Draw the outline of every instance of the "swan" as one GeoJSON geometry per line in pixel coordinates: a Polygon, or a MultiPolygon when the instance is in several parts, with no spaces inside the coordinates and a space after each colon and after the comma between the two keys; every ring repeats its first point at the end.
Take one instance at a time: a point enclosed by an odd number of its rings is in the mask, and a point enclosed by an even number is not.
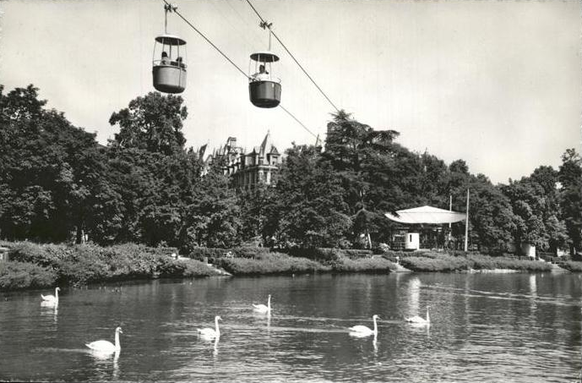
{"type": "Polygon", "coordinates": [[[57,286],[55,289],[55,295],[46,295],[41,294],[41,298],[43,299],[42,303],[50,304],[54,304],[54,305],[58,304],[59,298],[58,293],[60,290],[59,286],[58,288],[57,286]]]}
{"type": "Polygon", "coordinates": [[[426,319],[421,317],[417,315],[418,316],[409,317],[405,318],[406,321],[410,323],[419,324],[426,324],[426,325],[430,324],[429,307],[431,306],[427,306],[426,311],[426,319]]]}
{"type": "Polygon", "coordinates": [[[380,318],[378,315],[373,315],[374,330],[372,330],[366,326],[361,325],[357,325],[349,328],[350,332],[350,335],[355,336],[362,336],[377,335],[378,331],[377,326],[377,319],[380,318]]]}
{"type": "Polygon", "coordinates": [[[268,301],[267,305],[261,304],[253,304],[253,307],[254,311],[263,313],[267,313],[271,311],[271,296],[269,293],[268,297],[268,301]]]}
{"type": "Polygon", "coordinates": [[[216,316],[215,319],[215,329],[209,328],[197,329],[199,335],[207,339],[212,339],[217,338],[220,336],[220,332],[218,322],[220,320],[222,320],[220,316],[216,316]]]}
{"type": "Polygon", "coordinates": [[[101,340],[95,341],[85,345],[91,349],[98,352],[107,353],[119,352],[121,348],[120,346],[119,335],[121,333],[123,333],[121,327],[117,327],[115,331],[115,344],[105,340],[101,340]]]}

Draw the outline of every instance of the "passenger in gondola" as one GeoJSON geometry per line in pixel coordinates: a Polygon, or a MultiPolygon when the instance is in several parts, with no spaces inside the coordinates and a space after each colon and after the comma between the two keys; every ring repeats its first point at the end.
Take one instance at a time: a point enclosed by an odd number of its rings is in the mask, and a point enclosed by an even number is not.
{"type": "Polygon", "coordinates": [[[163,51],[161,55],[161,63],[164,65],[169,65],[170,63],[170,61],[167,52],[163,51]]]}
{"type": "Polygon", "coordinates": [[[185,66],[183,63],[183,59],[180,55],[179,57],[177,57],[176,61],[178,66],[182,68],[186,67],[185,66]]]}
{"type": "Polygon", "coordinates": [[[258,72],[253,75],[253,79],[256,81],[270,80],[268,79],[270,79],[268,70],[266,72],[265,66],[261,64],[259,67],[259,72],[258,72]]]}

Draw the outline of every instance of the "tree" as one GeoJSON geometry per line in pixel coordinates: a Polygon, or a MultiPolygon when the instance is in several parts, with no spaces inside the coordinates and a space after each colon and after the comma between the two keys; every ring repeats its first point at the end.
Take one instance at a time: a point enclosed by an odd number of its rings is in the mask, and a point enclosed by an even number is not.
{"type": "Polygon", "coordinates": [[[113,113],[109,121],[111,125],[120,124],[120,132],[115,134],[115,138],[111,145],[123,148],[136,148],[167,155],[173,154],[183,150],[186,141],[182,132],[183,121],[188,117],[187,108],[182,106],[183,100],[180,96],[163,96],[157,92],[150,92],[146,96],[136,98],[129,103],[129,107],[113,113]]]}
{"type": "Polygon", "coordinates": [[[109,177],[116,193],[120,196],[122,203],[120,227],[116,241],[130,241],[141,242],[152,246],[165,245],[180,247],[187,247],[190,240],[188,232],[189,207],[198,197],[200,184],[201,164],[197,154],[184,148],[185,140],[182,132],[183,122],[187,116],[186,107],[182,106],[183,100],[180,96],[163,96],[155,91],[130,101],[129,107],[112,114],[110,121],[112,125],[119,124],[121,130],[108,145],[109,177]]]}
{"type": "Polygon", "coordinates": [[[470,234],[472,242],[477,244],[481,250],[498,251],[505,251],[510,250],[513,239],[512,235],[516,229],[515,223],[516,218],[512,210],[508,198],[504,196],[500,189],[491,184],[488,178],[483,175],[472,176],[469,183],[470,195],[470,210],[469,214],[470,226],[470,234]]]}
{"type": "Polygon", "coordinates": [[[582,251],[582,160],[577,152],[573,149],[569,149],[562,155],[562,164],[559,169],[559,174],[558,178],[562,188],[561,195],[561,218],[564,220],[568,234],[568,243],[570,247],[570,251],[571,255],[578,254],[582,251]]]}
{"type": "Polygon", "coordinates": [[[236,190],[229,188],[230,178],[223,173],[220,163],[214,163],[207,174],[203,177],[195,196],[188,207],[187,232],[189,246],[202,246],[226,248],[240,244],[239,232],[241,228],[240,208],[237,204],[236,190]]]}
{"type": "Polygon", "coordinates": [[[510,181],[509,185],[502,187],[502,191],[510,199],[513,211],[517,218],[516,223],[516,243],[528,243],[534,245],[540,249],[546,251],[556,252],[558,248],[564,246],[567,237],[564,224],[559,218],[559,204],[557,184],[558,180],[558,172],[548,166],[540,166],[528,177],[523,177],[518,181],[510,181]]]}
{"type": "Polygon", "coordinates": [[[271,225],[270,218],[277,205],[275,191],[272,180],[272,185],[267,185],[263,183],[259,183],[252,189],[239,190],[237,194],[237,203],[240,208],[241,224],[241,228],[239,235],[243,242],[251,241],[270,246],[272,245],[272,238],[273,231],[271,225]]]}
{"type": "Polygon", "coordinates": [[[38,99],[38,89],[31,85],[26,88],[17,88],[5,95],[1,94],[4,87],[0,87],[0,102],[1,108],[0,119],[2,126],[0,133],[0,187],[3,198],[0,204],[0,229],[5,237],[13,239],[33,238],[43,241],[62,241],[68,239],[72,231],[76,231],[79,240],[90,216],[95,213],[93,207],[88,201],[94,190],[102,187],[103,163],[94,134],[90,134],[70,124],[62,113],[52,110],[44,110],[45,101],[38,99]]]}
{"type": "Polygon", "coordinates": [[[340,180],[328,161],[321,160],[318,149],[313,146],[294,146],[286,151],[286,159],[281,169],[280,174],[276,187],[276,200],[278,204],[271,212],[269,222],[272,230],[271,234],[282,246],[321,247],[346,247],[345,239],[350,230],[351,224],[348,205],[343,200],[344,191],[340,180]]]}
{"type": "Polygon", "coordinates": [[[322,156],[336,173],[343,189],[343,199],[348,207],[348,213],[353,223],[351,230],[351,241],[358,242],[361,235],[367,237],[371,234],[378,240],[387,240],[386,236],[388,223],[383,214],[387,211],[394,211],[401,202],[404,193],[398,181],[401,174],[399,156],[405,156],[409,153],[393,141],[400,135],[395,130],[376,130],[351,118],[350,114],[342,110],[333,115],[333,119],[328,125],[328,132],[325,144],[325,151],[322,156]]]}

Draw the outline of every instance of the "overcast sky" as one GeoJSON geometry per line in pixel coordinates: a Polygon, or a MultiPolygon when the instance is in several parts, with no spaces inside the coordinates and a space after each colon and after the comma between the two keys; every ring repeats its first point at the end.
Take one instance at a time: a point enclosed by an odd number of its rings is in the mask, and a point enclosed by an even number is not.
{"type": "MultiPolygon", "coordinates": [[[[472,173],[483,173],[496,183],[528,176],[539,165],[550,165],[557,169],[567,147],[581,151],[582,101],[582,2],[577,0],[515,1],[481,0],[436,1],[372,0],[251,0],[258,12],[273,25],[273,30],[338,108],[343,108],[359,121],[378,129],[393,129],[402,133],[397,141],[412,150],[434,154],[448,163],[464,158],[472,173]]],[[[128,106],[129,101],[153,90],[151,70],[154,37],[164,31],[163,0],[9,0],[0,2],[0,80],[6,91],[32,84],[40,89],[40,97],[49,101],[48,106],[64,112],[71,123],[97,135],[98,142],[105,143],[119,130],[107,123],[112,113],[128,106]]],[[[247,79],[176,15],[169,15],[168,31],[187,40],[188,85],[183,95],[189,114],[184,130],[188,145],[218,147],[233,135],[244,148],[259,145],[268,130],[281,151],[293,142],[313,144],[314,137],[281,109],[258,109],[248,101],[247,79]]],[[[268,48],[268,34],[259,27],[259,19],[244,0],[176,0],[177,10],[247,73],[250,53],[268,48]]],[[[282,105],[314,133],[323,135],[334,109],[274,39],[272,48],[282,59],[274,70],[282,79],[282,105]]]]}

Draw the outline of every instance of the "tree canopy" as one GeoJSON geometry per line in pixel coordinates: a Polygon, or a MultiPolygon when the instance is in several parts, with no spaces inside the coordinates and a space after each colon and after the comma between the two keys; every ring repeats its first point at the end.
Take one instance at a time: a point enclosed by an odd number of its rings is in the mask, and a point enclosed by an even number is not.
{"type": "MultiPolygon", "coordinates": [[[[196,150],[187,147],[182,128],[188,114],[181,97],[152,92],[130,101],[128,107],[112,113],[110,123],[120,128],[108,145],[99,145],[95,136],[71,124],[61,112],[46,108],[46,101],[38,99],[38,90],[32,85],[5,93],[0,84],[0,237],[7,239],[32,239],[45,242],[82,241],[88,239],[100,244],[130,242],[174,246],[186,251],[196,246],[229,247],[243,243],[258,243],[269,246],[332,247],[361,247],[390,242],[390,232],[394,225],[384,217],[384,213],[424,205],[447,208],[451,197],[454,210],[465,211],[466,193],[470,190],[470,230],[472,243],[487,251],[505,251],[526,242],[551,253],[568,246],[573,255],[582,249],[582,159],[574,149],[565,150],[559,170],[541,165],[530,175],[504,185],[493,185],[485,175],[472,175],[465,161],[459,159],[449,164],[429,153],[415,153],[396,142],[399,132],[392,130],[377,130],[356,120],[343,110],[332,114],[324,147],[294,144],[287,150],[272,186],[261,184],[252,189],[238,190],[234,188],[223,163],[215,160],[208,170],[196,150]]],[[[453,228],[453,235],[462,236],[462,228],[453,228]]]]}

